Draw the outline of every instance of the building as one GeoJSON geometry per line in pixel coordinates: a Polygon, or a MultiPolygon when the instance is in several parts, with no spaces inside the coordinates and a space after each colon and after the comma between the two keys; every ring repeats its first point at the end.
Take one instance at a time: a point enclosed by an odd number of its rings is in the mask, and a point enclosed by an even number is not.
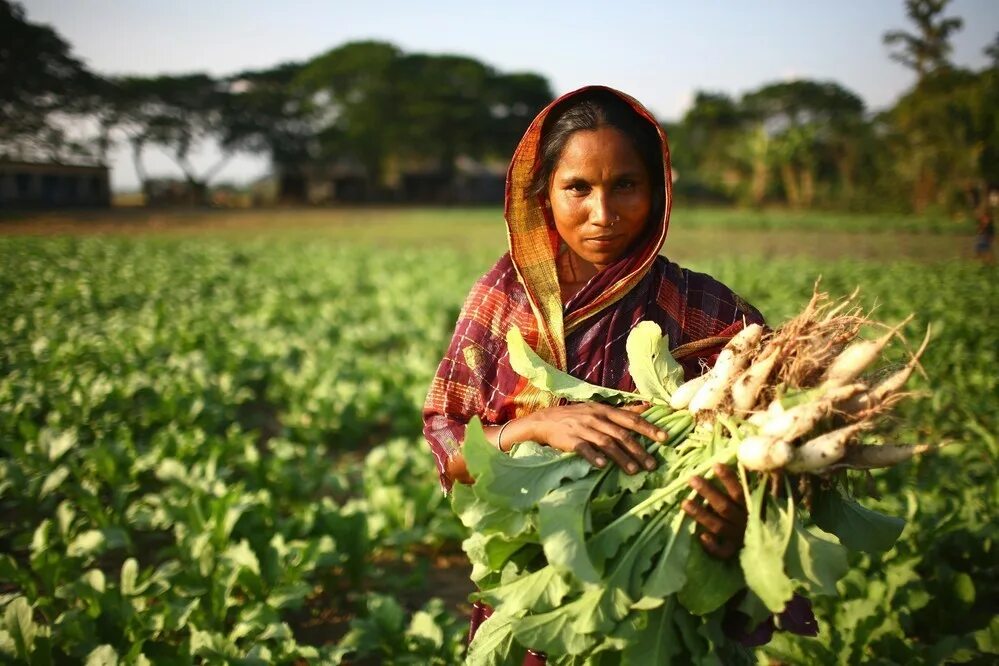
{"type": "Polygon", "coordinates": [[[91,207],[110,207],[111,195],[108,166],[87,166],[50,163],[37,163],[0,160],[0,209],[91,207]]]}

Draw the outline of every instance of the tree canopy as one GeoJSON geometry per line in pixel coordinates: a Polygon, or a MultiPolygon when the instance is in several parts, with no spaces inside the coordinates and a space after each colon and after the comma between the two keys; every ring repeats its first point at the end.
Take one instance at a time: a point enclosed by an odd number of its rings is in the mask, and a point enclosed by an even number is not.
{"type": "MultiPolygon", "coordinates": [[[[247,153],[267,156],[278,176],[303,180],[347,174],[363,183],[366,198],[394,197],[404,173],[424,173],[451,185],[441,191],[455,194],[457,167],[462,158],[504,164],[533,116],[554,97],[547,79],[534,72],[504,72],[467,55],[408,52],[388,42],[369,40],[344,43],[307,60],[217,77],[202,73],[106,77],[90,72],[53,28],[29,22],[19,3],[0,1],[0,157],[59,159],[84,154],[103,162],[115,144],[129,147],[137,174],[145,182],[144,154],[153,145],[171,157],[193,191],[204,194],[232,155],[247,153]],[[200,146],[214,145],[222,155],[217,163],[196,170],[190,157],[200,146]],[[71,142],[64,128],[88,119],[96,133],[86,145],[71,142]]],[[[769,82],[737,97],[724,91],[698,91],[685,117],[667,126],[679,197],[758,206],[773,204],[812,207],[966,210],[981,203],[988,189],[999,185],[999,35],[982,49],[991,63],[981,71],[964,70],[950,62],[951,38],[963,25],[962,18],[946,16],[949,0],[904,0],[910,27],[893,29],[883,35],[887,56],[914,71],[917,81],[892,107],[873,114],[857,94],[837,82],[805,79],[769,82]]]]}

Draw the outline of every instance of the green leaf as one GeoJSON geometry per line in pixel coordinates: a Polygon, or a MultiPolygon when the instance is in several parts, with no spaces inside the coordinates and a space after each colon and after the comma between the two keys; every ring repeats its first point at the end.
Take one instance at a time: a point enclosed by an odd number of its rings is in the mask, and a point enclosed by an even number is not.
{"type": "Polygon", "coordinates": [[[60,465],[47,475],[39,491],[39,499],[43,498],[58,488],[70,474],[70,470],[65,465],[60,465]]]}
{"type": "Polygon", "coordinates": [[[541,549],[532,539],[522,536],[517,537],[511,540],[499,533],[489,534],[474,532],[462,542],[462,547],[473,565],[472,580],[482,586],[480,582],[488,574],[499,571],[513,555],[526,546],[533,548],[535,553],[540,553],[541,549]]]}
{"type": "Polygon", "coordinates": [[[77,439],[76,434],[72,431],[63,431],[58,434],[48,429],[44,429],[40,435],[39,444],[41,450],[48,458],[50,462],[54,462],[60,458],[77,444],[77,439]]]}
{"type": "Polygon", "coordinates": [[[598,637],[592,633],[579,631],[575,625],[580,618],[592,617],[602,603],[605,590],[601,588],[592,588],[573,601],[554,610],[524,617],[514,623],[513,632],[517,642],[532,649],[553,654],[581,654],[595,645],[598,637]]]}
{"type": "Polygon", "coordinates": [[[885,515],[866,508],[836,490],[824,490],[817,493],[813,501],[811,516],[816,525],[823,530],[838,537],[841,543],[849,549],[873,553],[884,552],[891,549],[905,527],[905,519],[885,515]]]}
{"type": "Polygon", "coordinates": [[[103,594],[106,589],[106,578],[103,572],[99,569],[90,569],[81,576],[80,581],[98,593],[103,594]]]}
{"type": "Polygon", "coordinates": [[[503,584],[484,592],[473,595],[507,615],[514,616],[520,611],[543,612],[557,608],[570,590],[563,577],[551,566],[547,566],[535,572],[519,577],[508,583],[503,584]]]}
{"type": "Polygon", "coordinates": [[[470,666],[521,666],[523,659],[523,649],[516,650],[513,632],[513,618],[500,612],[495,612],[479,626],[472,641],[469,645],[466,662],[470,666]]]}
{"type": "Polygon", "coordinates": [[[499,451],[487,441],[478,418],[473,418],[467,427],[463,450],[469,471],[475,479],[473,490],[478,497],[486,499],[500,507],[522,510],[530,508],[537,504],[544,495],[556,488],[566,479],[578,479],[587,475],[592,468],[588,461],[574,454],[561,454],[554,457],[547,454],[512,457],[499,451]]]}
{"type": "Polygon", "coordinates": [[[785,555],[793,528],[793,509],[789,498],[789,508],[785,512],[774,502],[767,505],[767,517],[765,522],[761,517],[767,482],[762,479],[751,497],[747,497],[748,520],[740,560],[746,583],[760,598],[772,612],[780,613],[793,595],[793,584],[784,570],[785,555]]]}
{"type": "Polygon", "coordinates": [[[138,564],[135,558],[129,558],[123,563],[120,574],[120,593],[124,596],[131,596],[137,593],[136,584],[138,573],[138,564]]]}
{"type": "Polygon", "coordinates": [[[117,666],[118,662],[118,654],[111,645],[106,644],[98,647],[91,651],[88,655],[85,662],[86,666],[117,666]]]}
{"type": "Polygon", "coordinates": [[[234,570],[245,569],[257,575],[260,574],[259,560],[247,540],[244,539],[236,544],[229,545],[223,553],[222,558],[231,564],[234,570]]]}
{"type": "Polygon", "coordinates": [[[789,544],[786,556],[787,570],[791,577],[799,581],[804,581],[807,590],[812,596],[824,595],[837,596],[836,582],[848,571],[847,551],[843,546],[832,540],[813,533],[795,522],[793,536],[789,544]]]}
{"type": "Polygon", "coordinates": [[[32,608],[24,597],[17,597],[6,606],[4,616],[4,624],[16,647],[16,655],[23,660],[28,660],[34,651],[34,642],[38,630],[32,616],[32,608]]]}
{"type": "Polygon", "coordinates": [[[531,385],[550,394],[575,402],[597,401],[616,405],[631,402],[641,402],[645,400],[641,395],[608,388],[588,383],[570,375],[552,366],[539,357],[524,340],[520,331],[515,325],[507,332],[507,342],[511,367],[520,375],[527,379],[531,385]]]}
{"type": "Polygon", "coordinates": [[[72,557],[86,557],[94,554],[100,551],[105,547],[106,539],[103,530],[88,530],[80,534],[71,541],[67,547],[67,556],[72,557]]]}
{"type": "Polygon", "coordinates": [[[670,396],[683,381],[683,370],[670,353],[668,336],[663,336],[659,325],[651,321],[642,321],[632,328],[626,342],[626,350],[628,361],[628,370],[632,377],[640,394],[647,399],[664,403],[669,401],[670,396]]]}
{"type": "Polygon", "coordinates": [[[673,616],[676,611],[676,599],[672,596],[662,607],[648,613],[647,624],[644,630],[638,634],[638,640],[629,644],[621,654],[620,663],[624,666],[644,666],[652,664],[670,664],[681,653],[681,643],[674,624],[673,616]]]}
{"type": "Polygon", "coordinates": [[[699,542],[690,547],[686,565],[686,582],[677,595],[677,599],[687,610],[696,615],[705,615],[718,609],[746,585],[740,568],[731,562],[718,559],[707,554],[699,542]]]}
{"type": "Polygon", "coordinates": [[[589,557],[585,542],[588,511],[588,501],[600,476],[592,475],[585,478],[574,481],[557,488],[541,499],[538,505],[538,530],[546,557],[550,565],[562,573],[571,573],[577,580],[587,583],[600,583],[600,576],[589,557]]]}
{"type": "Polygon", "coordinates": [[[688,519],[684,511],[678,511],[669,525],[670,536],[667,544],[645,582],[643,593],[655,597],[666,597],[680,591],[685,585],[687,578],[686,569],[696,526],[693,520],[688,519]]]}
{"type": "Polygon", "coordinates": [[[461,521],[466,527],[485,534],[499,533],[511,538],[517,537],[523,532],[531,527],[526,513],[498,506],[476,496],[471,486],[456,483],[451,492],[451,503],[452,509],[459,517],[461,521]]]}

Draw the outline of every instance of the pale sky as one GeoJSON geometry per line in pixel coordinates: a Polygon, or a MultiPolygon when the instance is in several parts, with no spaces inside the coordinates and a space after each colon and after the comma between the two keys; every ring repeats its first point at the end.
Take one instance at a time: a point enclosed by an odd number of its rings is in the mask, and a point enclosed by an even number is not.
{"type": "MultiPolygon", "coordinates": [[[[634,95],[662,119],[679,120],[698,90],[722,91],[736,96],[767,83],[794,78],[833,80],[859,95],[873,111],[888,106],[913,84],[913,75],[890,59],[880,37],[889,29],[911,30],[902,0],[646,0],[613,0],[609,2],[521,0],[492,1],[340,0],[21,0],[30,21],[51,24],[94,71],[112,74],[147,74],[204,71],[217,75],[306,59],[352,40],[375,39],[391,42],[407,52],[453,53],[471,56],[501,71],[534,71],[548,78],[556,95],[593,82],[609,85],[634,95]]],[[[987,63],[982,51],[999,33],[999,0],[954,0],[945,15],[964,18],[964,28],[954,37],[952,58],[958,65],[979,69],[987,63]]],[[[216,181],[247,182],[268,172],[266,159],[243,155],[229,163],[216,181]]],[[[126,152],[118,149],[112,159],[112,183],[116,190],[135,189],[138,181],[126,152]]],[[[147,151],[146,168],[153,175],[178,175],[178,169],[154,148],[147,151]]],[[[207,168],[216,154],[209,148],[196,157],[195,164],[207,168]]]]}

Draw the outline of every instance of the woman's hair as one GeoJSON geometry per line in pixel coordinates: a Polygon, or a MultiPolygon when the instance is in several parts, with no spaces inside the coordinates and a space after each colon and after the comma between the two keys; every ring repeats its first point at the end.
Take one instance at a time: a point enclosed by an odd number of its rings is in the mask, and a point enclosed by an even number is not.
{"type": "Polygon", "coordinates": [[[573,97],[551,111],[542,126],[541,159],[533,175],[528,192],[528,196],[542,196],[546,194],[549,184],[566,144],[573,133],[583,130],[595,130],[605,127],[611,127],[620,131],[630,139],[648,173],[652,195],[653,213],[661,216],[664,203],[663,156],[659,136],[655,127],[642,117],[624,100],[610,91],[598,89],[573,97]]]}

